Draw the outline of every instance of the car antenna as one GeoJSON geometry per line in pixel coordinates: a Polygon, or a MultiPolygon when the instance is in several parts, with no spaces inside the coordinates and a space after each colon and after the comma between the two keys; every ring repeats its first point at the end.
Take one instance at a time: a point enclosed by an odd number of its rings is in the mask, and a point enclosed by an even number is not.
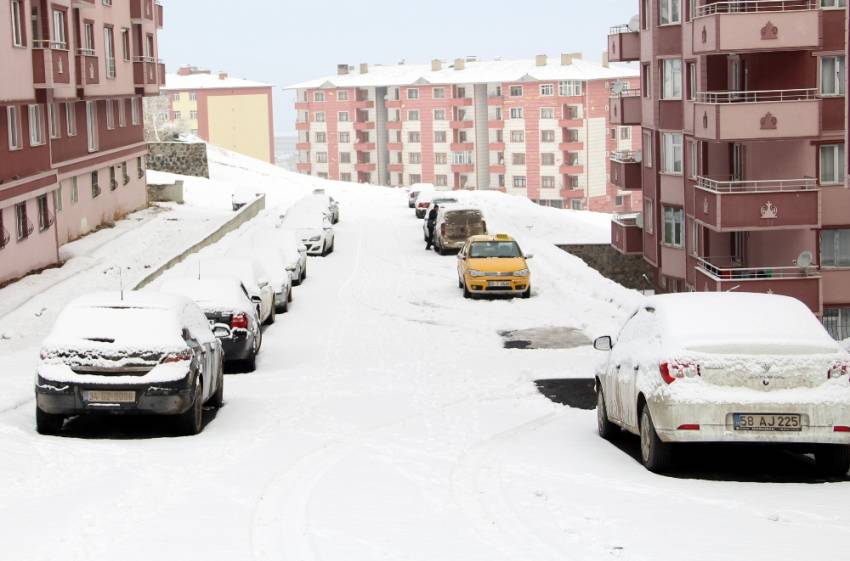
{"type": "Polygon", "coordinates": [[[119,267],[119,275],[120,295],[120,299],[123,303],[124,299],[124,293],[123,272],[123,267],[119,267]]]}
{"type": "Polygon", "coordinates": [[[200,282],[201,278],[201,263],[199,259],[198,264],[198,279],[200,282]]]}

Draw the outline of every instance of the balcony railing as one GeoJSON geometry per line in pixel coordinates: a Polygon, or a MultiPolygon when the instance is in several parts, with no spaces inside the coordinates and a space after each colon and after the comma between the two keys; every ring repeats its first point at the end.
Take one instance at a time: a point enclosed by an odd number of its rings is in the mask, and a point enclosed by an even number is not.
{"type": "Polygon", "coordinates": [[[731,257],[697,257],[697,266],[705,272],[719,280],[758,280],[781,279],[815,278],[819,276],[815,270],[796,266],[760,267],[746,267],[739,264],[731,257]]]}
{"type": "Polygon", "coordinates": [[[764,180],[720,180],[699,176],[697,180],[697,187],[716,193],[749,193],[782,192],[808,191],[817,189],[817,182],[815,178],[807,177],[799,179],[764,180]]]}
{"type": "Polygon", "coordinates": [[[627,33],[633,31],[628,24],[620,24],[622,25],[613,26],[609,28],[609,35],[613,35],[621,33],[627,33]]]}
{"type": "Polygon", "coordinates": [[[815,0],[733,0],[729,1],[724,1],[698,6],[696,12],[696,17],[718,14],[751,13],[768,12],[780,12],[816,9],[816,4],[815,0]]]}
{"type": "Polygon", "coordinates": [[[640,163],[642,160],[642,152],[640,151],[622,150],[624,151],[615,151],[611,153],[610,159],[614,161],[625,163],[640,163]]]}
{"type": "Polygon", "coordinates": [[[720,104],[745,103],[781,102],[794,101],[804,101],[817,99],[817,89],[813,88],[805,89],[771,90],[739,91],[720,91],[698,92],[696,98],[698,103],[720,104]]]}
{"type": "Polygon", "coordinates": [[[641,213],[629,213],[625,214],[614,214],[612,220],[616,223],[622,226],[627,227],[633,227],[640,226],[640,221],[641,213]]]}

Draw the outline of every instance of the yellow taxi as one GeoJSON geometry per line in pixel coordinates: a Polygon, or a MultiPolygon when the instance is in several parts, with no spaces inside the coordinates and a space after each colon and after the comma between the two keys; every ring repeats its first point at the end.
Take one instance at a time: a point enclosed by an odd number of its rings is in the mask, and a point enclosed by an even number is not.
{"type": "Polygon", "coordinates": [[[531,278],[526,259],[530,259],[533,255],[524,255],[518,244],[511,236],[504,234],[478,235],[468,238],[458,255],[458,286],[463,289],[465,298],[483,294],[519,296],[523,298],[531,297],[531,278]]]}

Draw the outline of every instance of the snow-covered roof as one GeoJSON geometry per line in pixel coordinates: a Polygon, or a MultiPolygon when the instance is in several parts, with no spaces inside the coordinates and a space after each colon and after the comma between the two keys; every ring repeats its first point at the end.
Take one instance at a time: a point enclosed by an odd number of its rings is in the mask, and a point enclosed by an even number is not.
{"type": "Polygon", "coordinates": [[[271,87],[269,84],[226,76],[222,78],[219,74],[215,73],[210,74],[206,73],[198,73],[188,75],[166,74],[166,83],[162,90],[165,91],[179,91],[213,89],[231,89],[248,88],[271,87]]]}
{"type": "Polygon", "coordinates": [[[328,76],[291,85],[284,89],[398,86],[420,84],[449,84],[494,83],[553,80],[593,80],[638,77],[639,73],[637,66],[626,64],[611,64],[604,66],[600,63],[573,58],[570,64],[563,65],[558,57],[549,57],[545,65],[537,66],[535,59],[475,61],[465,61],[463,70],[455,70],[453,65],[444,63],[441,70],[434,71],[429,64],[370,65],[365,75],[355,71],[348,74],[328,76]]]}

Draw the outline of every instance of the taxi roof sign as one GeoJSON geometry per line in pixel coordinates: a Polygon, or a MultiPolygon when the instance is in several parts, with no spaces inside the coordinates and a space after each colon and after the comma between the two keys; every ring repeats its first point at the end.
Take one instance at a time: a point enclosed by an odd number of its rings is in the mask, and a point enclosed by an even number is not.
{"type": "Polygon", "coordinates": [[[501,240],[511,240],[511,238],[509,235],[505,234],[497,234],[495,237],[496,239],[501,240]]]}

